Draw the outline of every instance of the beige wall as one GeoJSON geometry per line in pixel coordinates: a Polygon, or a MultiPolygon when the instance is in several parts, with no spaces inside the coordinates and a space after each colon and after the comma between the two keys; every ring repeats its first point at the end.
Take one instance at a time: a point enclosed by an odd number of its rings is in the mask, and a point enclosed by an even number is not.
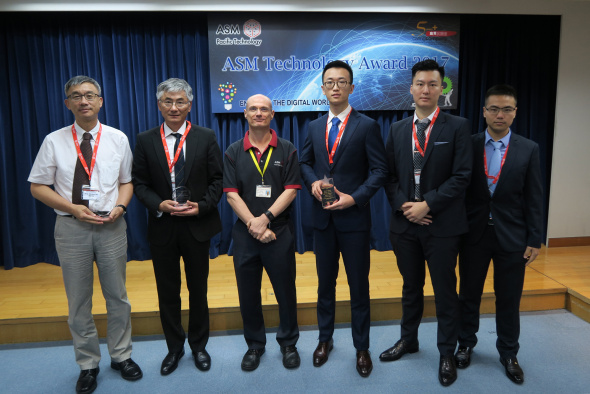
{"type": "Polygon", "coordinates": [[[208,4],[191,0],[184,1],[172,0],[164,2],[160,0],[122,1],[97,1],[91,4],[81,4],[77,1],[22,0],[14,1],[0,0],[0,11],[68,11],[81,10],[156,11],[160,10],[229,11],[325,11],[367,12],[426,12],[492,14],[549,14],[562,16],[562,27],[558,81],[552,176],[549,212],[548,238],[590,237],[590,210],[585,206],[590,200],[590,117],[586,116],[590,101],[588,93],[590,88],[590,0],[497,0],[484,4],[471,0],[443,0],[403,1],[347,0],[335,2],[324,0],[277,1],[273,0],[217,0],[208,4]]]}

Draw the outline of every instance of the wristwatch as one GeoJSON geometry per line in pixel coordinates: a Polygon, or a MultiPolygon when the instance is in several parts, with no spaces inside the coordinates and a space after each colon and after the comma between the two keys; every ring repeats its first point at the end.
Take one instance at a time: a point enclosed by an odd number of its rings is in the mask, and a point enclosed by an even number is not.
{"type": "Polygon", "coordinates": [[[125,215],[127,210],[125,205],[122,204],[116,205],[115,209],[117,207],[121,207],[123,210],[123,215],[125,215]]]}
{"type": "Polygon", "coordinates": [[[266,215],[269,220],[269,222],[272,222],[275,218],[271,211],[269,210],[267,210],[264,214],[266,215]]]}

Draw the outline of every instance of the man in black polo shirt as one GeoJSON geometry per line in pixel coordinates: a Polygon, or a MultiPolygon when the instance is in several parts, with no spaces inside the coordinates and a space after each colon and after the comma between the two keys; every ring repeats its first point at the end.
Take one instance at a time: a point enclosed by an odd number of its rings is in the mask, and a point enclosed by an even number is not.
{"type": "Polygon", "coordinates": [[[293,231],[289,215],[291,204],[301,186],[298,160],[295,147],[291,142],[278,137],[275,131],[270,128],[270,123],[274,116],[271,100],[264,95],[254,95],[248,99],[244,114],[250,126],[244,137],[230,145],[225,153],[223,186],[228,202],[238,217],[232,231],[234,246],[234,263],[245,336],[248,347],[241,364],[242,371],[252,371],[256,369],[265,350],[266,338],[260,291],[263,267],[267,273],[272,284],[279,307],[280,322],[277,337],[283,356],[284,368],[297,368],[300,364],[300,358],[295,345],[299,337],[295,280],[296,273],[293,231]]]}

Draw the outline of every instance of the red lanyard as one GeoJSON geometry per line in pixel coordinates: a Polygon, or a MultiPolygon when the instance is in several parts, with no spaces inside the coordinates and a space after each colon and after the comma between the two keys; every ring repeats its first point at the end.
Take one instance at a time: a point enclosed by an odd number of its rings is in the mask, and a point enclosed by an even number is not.
{"type": "Polygon", "coordinates": [[[429,139],[431,133],[430,132],[432,129],[435,122],[436,121],[440,111],[440,107],[437,107],[432,120],[429,126],[428,131],[426,131],[426,139],[424,144],[424,148],[423,150],[418,141],[415,122],[412,123],[413,127],[413,137],[415,146],[419,153],[424,157],[425,151],[426,150],[429,139]]]}
{"type": "Polygon", "coordinates": [[[164,130],[164,124],[162,124],[160,132],[163,145],[167,161],[169,168],[169,172],[173,172],[174,166],[177,161],[181,151],[182,151],[183,145],[188,134],[191,128],[191,123],[187,120],[187,126],[185,132],[181,138],[173,160],[170,159],[170,156],[168,146],[166,142],[164,130]]]}
{"type": "Polygon", "coordinates": [[[76,131],[74,123],[72,126],[72,134],[77,153],[78,157],[90,180],[92,175],[96,160],[97,152],[99,145],[102,130],[102,126],[99,121],[99,129],[93,151],[90,168],[88,168],[87,164],[83,155],[82,154],[78,140],[76,131]]]}
{"type": "Polygon", "coordinates": [[[347,124],[350,115],[352,111],[353,110],[351,110],[346,117],[344,121],[340,126],[338,135],[332,147],[332,150],[330,151],[328,146],[329,140],[329,132],[331,127],[330,124],[332,122],[327,122],[326,131],[326,148],[328,152],[329,158],[329,163],[333,165],[333,159],[340,140],[343,132],[347,124]]]}
{"type": "Polygon", "coordinates": [[[496,175],[492,176],[488,174],[488,168],[486,151],[484,145],[484,168],[486,176],[488,179],[492,179],[492,184],[498,183],[497,182],[499,178],[505,161],[509,146],[509,143],[506,147],[506,149],[501,161],[501,164],[500,169],[496,175]]]}

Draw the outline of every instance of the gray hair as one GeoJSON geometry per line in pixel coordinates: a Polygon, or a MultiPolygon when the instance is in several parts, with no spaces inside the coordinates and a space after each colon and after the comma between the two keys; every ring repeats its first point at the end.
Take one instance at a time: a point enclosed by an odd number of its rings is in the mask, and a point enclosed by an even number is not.
{"type": "Polygon", "coordinates": [[[65,85],[64,90],[67,97],[69,89],[73,87],[74,86],[80,85],[84,83],[89,83],[93,84],[96,88],[98,92],[98,95],[101,96],[101,87],[96,80],[87,76],[81,75],[77,75],[79,76],[72,77],[65,85]]]}
{"type": "Polygon", "coordinates": [[[157,88],[157,94],[156,94],[158,101],[165,92],[179,92],[184,91],[187,97],[188,101],[193,102],[193,95],[191,86],[183,79],[175,78],[171,78],[159,84],[157,88]]]}

